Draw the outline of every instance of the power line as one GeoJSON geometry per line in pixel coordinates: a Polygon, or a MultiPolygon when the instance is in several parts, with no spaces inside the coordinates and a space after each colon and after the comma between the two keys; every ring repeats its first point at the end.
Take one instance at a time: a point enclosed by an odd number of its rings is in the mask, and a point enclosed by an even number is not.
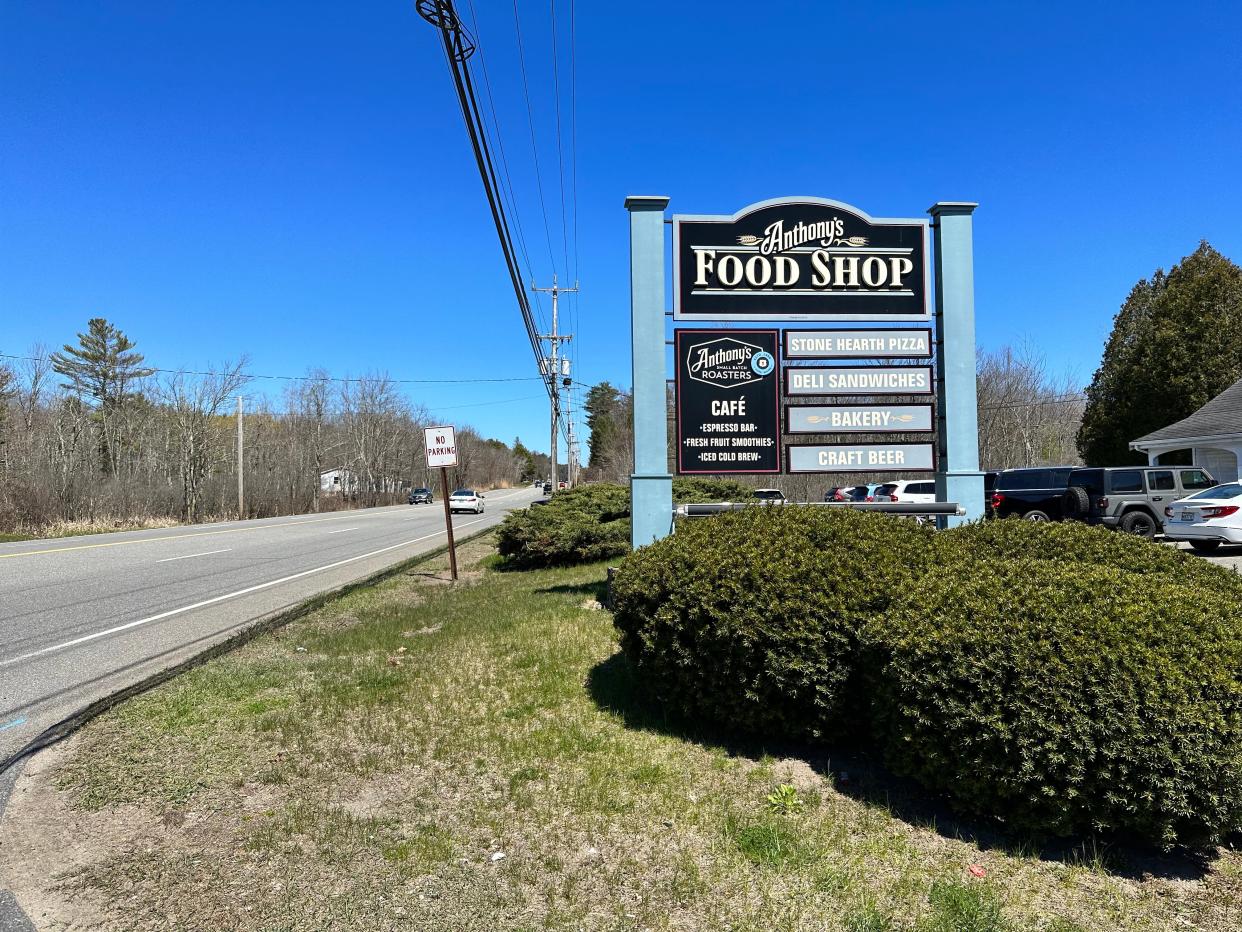
{"type": "MultiPolygon", "coordinates": [[[[383,378],[394,384],[469,384],[543,381],[543,377],[466,378],[444,379],[394,379],[386,377],[365,377],[300,376],[245,373],[247,378],[253,380],[263,379],[268,380],[357,383],[383,378]]],[[[158,373],[164,374],[210,376],[220,374],[217,372],[147,367],[158,373]]],[[[0,353],[0,358],[29,361],[46,361],[49,357],[35,357],[0,353]]]]}
{"type": "MultiPolygon", "coordinates": [[[[503,141],[504,135],[501,131],[487,65],[484,45],[473,0],[468,0],[474,30],[479,42],[478,54],[483,73],[484,83],[493,128],[501,161],[503,180],[518,237],[518,241],[526,267],[528,277],[534,279],[534,272],[527,245],[521,220],[521,212],[519,208],[503,141]]],[[[535,307],[539,321],[539,329],[544,329],[544,314],[541,298],[536,294],[535,307]]]]}
{"type": "MultiPolygon", "coordinates": [[[[487,128],[480,114],[468,63],[476,48],[474,41],[465,31],[450,0],[418,0],[417,7],[419,14],[439,29],[446,58],[483,186],[493,218],[506,266],[532,350],[542,369],[543,354],[528,298],[525,291],[487,138],[487,128]]],[[[552,375],[544,373],[544,382],[550,397],[554,394],[552,375]]]]}
{"type": "Polygon", "coordinates": [[[562,230],[562,238],[564,267],[567,275],[569,271],[568,248],[569,230],[567,220],[565,194],[564,145],[561,117],[561,98],[559,80],[559,60],[555,0],[550,0],[552,47],[552,59],[554,83],[554,97],[556,120],[556,130],[562,230]]]}
{"type": "Polygon", "coordinates": [[[527,112],[531,144],[537,184],[549,256],[554,272],[556,268],[544,195],[538,157],[535,127],[525,64],[524,47],[521,36],[520,19],[517,0],[513,0],[514,19],[523,89],[527,112]]]}

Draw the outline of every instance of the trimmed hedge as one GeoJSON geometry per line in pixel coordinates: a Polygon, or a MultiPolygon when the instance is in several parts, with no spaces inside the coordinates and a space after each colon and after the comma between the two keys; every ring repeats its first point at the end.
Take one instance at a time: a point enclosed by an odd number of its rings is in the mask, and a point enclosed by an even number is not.
{"type": "MultiPolygon", "coordinates": [[[[592,562],[621,556],[630,550],[630,493],[628,488],[617,484],[597,483],[555,492],[548,503],[508,515],[499,528],[498,549],[509,565],[519,569],[592,562]]],[[[675,503],[750,500],[753,490],[738,481],[697,478],[673,479],[673,498],[675,503]]]]}
{"type": "MultiPolygon", "coordinates": [[[[1013,558],[949,561],[923,577],[888,614],[873,619],[867,633],[878,657],[873,677],[877,732],[891,768],[947,795],[956,808],[969,813],[1002,817],[1011,827],[1044,836],[1113,829],[1165,844],[1214,838],[1242,826],[1242,603],[1234,580],[1217,571],[1215,587],[1179,584],[1165,577],[1100,564],[1079,548],[1081,560],[1013,558]]],[[[1103,552],[1137,559],[1140,551],[1113,547],[1121,536],[1098,540],[1103,552]]]]}
{"type": "Polygon", "coordinates": [[[1166,845],[1215,838],[1242,827],[1242,577],[1159,544],[1084,525],[997,521],[941,533],[885,515],[786,507],[760,508],[682,524],[676,534],[626,557],[613,582],[615,620],[624,650],[657,695],[682,715],[771,738],[821,738],[869,727],[892,768],[943,794],[961,812],[1001,819],[1012,829],[1044,836],[1110,829],[1166,845]]]}
{"type": "Polygon", "coordinates": [[[890,597],[908,584],[932,549],[931,529],[875,514],[788,506],[735,512],[679,525],[675,534],[633,553],[623,562],[613,580],[611,598],[623,648],[659,696],[684,715],[767,736],[817,737],[842,733],[855,718],[860,630],[869,618],[887,608],[890,597]]]}
{"type": "Polygon", "coordinates": [[[1130,572],[1171,578],[1182,583],[1199,582],[1214,587],[1236,583],[1242,592],[1242,577],[1187,552],[1155,543],[1137,535],[1121,533],[1075,521],[1039,523],[1010,518],[963,525],[937,536],[938,545],[954,550],[956,559],[975,559],[993,562],[1017,559],[1041,559],[1081,566],[1105,566],[1130,572]]]}

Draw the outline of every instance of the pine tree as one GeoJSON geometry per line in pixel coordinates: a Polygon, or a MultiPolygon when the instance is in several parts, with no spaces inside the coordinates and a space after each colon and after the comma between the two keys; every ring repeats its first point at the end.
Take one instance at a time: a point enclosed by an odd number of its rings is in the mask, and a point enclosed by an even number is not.
{"type": "Polygon", "coordinates": [[[1101,364],[1087,390],[1088,401],[1077,440],[1080,454],[1088,464],[1104,466],[1146,462],[1142,455],[1129,450],[1129,442],[1188,416],[1242,377],[1242,269],[1203,241],[1196,251],[1166,272],[1160,271],[1136,284],[1116,316],[1101,364]]]}
{"type": "Polygon", "coordinates": [[[136,351],[134,343],[121,331],[102,317],[89,320],[87,333],[78,333],[79,346],[63,345],[63,352],[53,353],[50,358],[55,371],[67,379],[61,385],[82,398],[94,398],[100,435],[100,457],[102,470],[109,473],[115,472],[115,439],[112,435],[114,416],[128,397],[130,384],[154,373],[154,369],[143,367],[144,356],[136,351]]]}
{"type": "Polygon", "coordinates": [[[585,403],[589,433],[590,456],[588,466],[595,468],[603,467],[605,459],[619,431],[617,421],[622,405],[622,393],[606,381],[595,385],[589,389],[585,403]]]}

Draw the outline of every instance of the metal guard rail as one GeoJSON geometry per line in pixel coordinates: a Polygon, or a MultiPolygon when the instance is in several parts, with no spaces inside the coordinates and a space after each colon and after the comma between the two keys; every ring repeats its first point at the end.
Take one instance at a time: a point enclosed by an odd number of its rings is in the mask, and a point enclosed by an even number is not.
{"type": "Polygon", "coordinates": [[[756,502],[694,503],[680,505],[675,508],[675,516],[690,518],[705,517],[724,512],[756,507],[779,507],[787,505],[850,509],[913,516],[965,516],[965,508],[956,502],[913,503],[905,502],[798,502],[754,501],[756,502]]]}

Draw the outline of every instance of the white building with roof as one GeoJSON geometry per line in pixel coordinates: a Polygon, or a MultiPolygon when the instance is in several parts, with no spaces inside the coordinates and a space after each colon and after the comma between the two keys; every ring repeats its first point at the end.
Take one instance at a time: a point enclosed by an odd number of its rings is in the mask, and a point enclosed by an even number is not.
{"type": "Polygon", "coordinates": [[[1239,465],[1242,461],[1242,378],[1189,416],[1173,424],[1131,442],[1129,448],[1146,454],[1151,464],[1157,464],[1159,455],[1172,451],[1191,450],[1193,464],[1206,470],[1219,482],[1237,481],[1239,477],[1239,465]]]}

